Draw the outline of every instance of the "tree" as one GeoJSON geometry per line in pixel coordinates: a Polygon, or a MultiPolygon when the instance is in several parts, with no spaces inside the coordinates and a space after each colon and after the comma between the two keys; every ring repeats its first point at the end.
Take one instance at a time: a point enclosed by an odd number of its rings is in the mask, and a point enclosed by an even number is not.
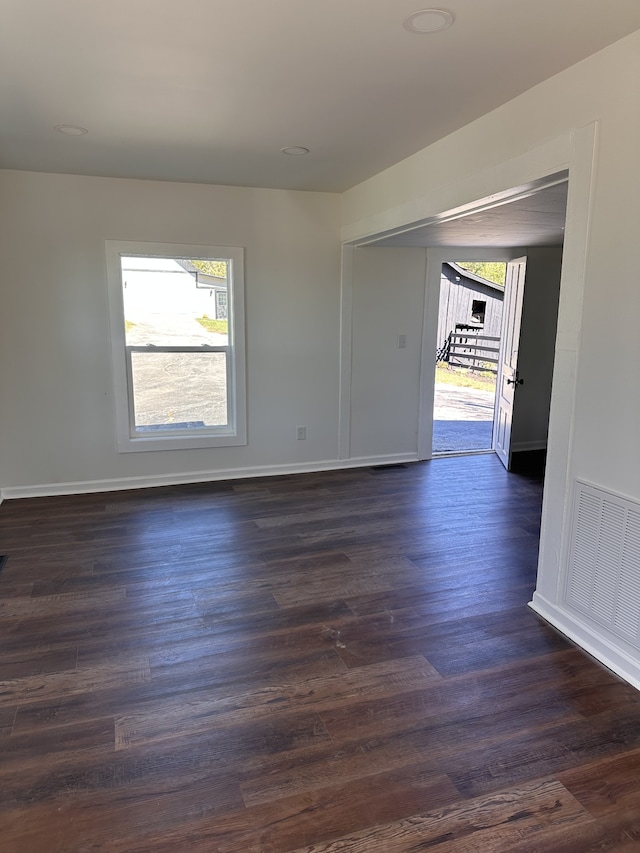
{"type": "Polygon", "coordinates": [[[506,269],[506,263],[502,262],[465,262],[456,262],[458,266],[463,268],[472,273],[504,287],[505,283],[506,269]]]}
{"type": "Polygon", "coordinates": [[[225,279],[227,278],[227,260],[208,260],[192,259],[191,262],[196,268],[206,274],[225,279]]]}

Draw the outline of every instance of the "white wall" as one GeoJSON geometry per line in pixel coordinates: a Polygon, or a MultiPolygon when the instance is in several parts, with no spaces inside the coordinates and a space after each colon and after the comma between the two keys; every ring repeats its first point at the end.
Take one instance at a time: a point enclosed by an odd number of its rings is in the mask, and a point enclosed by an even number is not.
{"type": "Polygon", "coordinates": [[[577,478],[640,501],[640,387],[637,375],[640,359],[640,337],[636,330],[640,307],[640,289],[634,251],[640,232],[640,112],[637,90],[640,77],[640,31],[588,58],[457,132],[343,194],[343,239],[353,241],[397,228],[569,168],[569,190],[552,397],[538,583],[533,606],[614,669],[640,685],[640,651],[612,641],[597,625],[580,623],[565,605],[563,581],[567,564],[573,496],[577,478]]]}
{"type": "Polygon", "coordinates": [[[0,488],[22,494],[32,487],[81,482],[99,488],[106,481],[133,477],[166,479],[168,475],[305,464],[338,458],[339,287],[339,199],[336,195],[14,172],[0,172],[0,488]],[[120,454],[116,453],[104,241],[108,239],[245,246],[249,441],[246,447],[120,454]],[[295,426],[307,425],[307,441],[296,441],[295,426]]]}
{"type": "Polygon", "coordinates": [[[401,455],[416,459],[420,381],[420,362],[423,308],[426,273],[426,250],[417,248],[384,248],[365,247],[355,249],[353,260],[353,290],[350,455],[356,458],[401,455]],[[406,348],[398,348],[399,335],[406,335],[406,348]]]}
{"type": "Polygon", "coordinates": [[[546,448],[552,385],[562,258],[562,249],[533,247],[527,251],[527,261],[518,362],[518,370],[525,383],[517,388],[513,416],[511,439],[513,451],[546,448]]]}

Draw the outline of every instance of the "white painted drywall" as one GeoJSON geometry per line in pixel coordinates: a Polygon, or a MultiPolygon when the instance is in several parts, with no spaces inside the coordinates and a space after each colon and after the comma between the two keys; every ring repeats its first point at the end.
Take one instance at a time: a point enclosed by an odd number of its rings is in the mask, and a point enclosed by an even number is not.
{"type": "Polygon", "coordinates": [[[340,257],[338,196],[323,194],[0,171],[0,272],[2,303],[0,314],[0,448],[2,487],[23,487],[243,468],[338,458],[339,286],[340,257]],[[245,246],[249,444],[244,447],[120,454],[116,451],[104,240],[131,240],[245,246]],[[307,441],[296,441],[296,426],[307,425],[307,441]]]}
{"type": "Polygon", "coordinates": [[[422,324],[426,274],[426,250],[418,248],[383,248],[363,247],[354,250],[353,263],[350,455],[355,458],[385,456],[397,454],[417,454],[417,442],[422,324]],[[399,335],[406,335],[406,347],[399,348],[399,335]]]}

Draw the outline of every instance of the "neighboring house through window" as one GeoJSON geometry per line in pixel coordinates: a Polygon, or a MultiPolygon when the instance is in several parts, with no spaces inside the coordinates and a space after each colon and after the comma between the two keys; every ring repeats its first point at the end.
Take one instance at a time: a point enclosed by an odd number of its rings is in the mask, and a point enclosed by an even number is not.
{"type": "Polygon", "coordinates": [[[106,246],[111,313],[114,379],[118,448],[121,452],[246,444],[243,249],[237,248],[121,242],[108,241],[106,246]]]}

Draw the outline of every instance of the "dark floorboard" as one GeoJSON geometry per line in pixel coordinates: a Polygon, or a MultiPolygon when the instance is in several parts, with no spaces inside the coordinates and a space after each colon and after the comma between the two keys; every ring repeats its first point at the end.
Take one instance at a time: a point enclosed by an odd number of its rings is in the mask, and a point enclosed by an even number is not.
{"type": "Polygon", "coordinates": [[[102,494],[9,501],[0,506],[0,550],[7,558],[0,576],[0,849],[5,853],[339,853],[477,853],[586,853],[640,850],[640,696],[542,622],[527,606],[535,585],[544,458],[520,459],[519,473],[507,474],[494,455],[488,454],[406,465],[102,494]]]}

